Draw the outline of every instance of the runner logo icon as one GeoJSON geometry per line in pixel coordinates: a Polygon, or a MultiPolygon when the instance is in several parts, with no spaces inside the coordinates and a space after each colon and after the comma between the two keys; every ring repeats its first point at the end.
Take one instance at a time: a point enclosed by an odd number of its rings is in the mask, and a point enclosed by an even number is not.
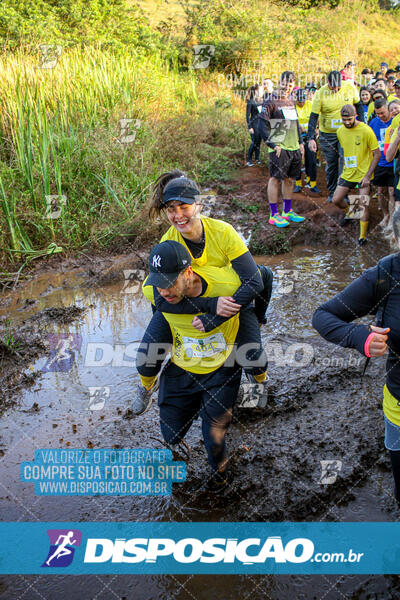
{"type": "Polygon", "coordinates": [[[49,551],[44,563],[40,566],[45,567],[66,567],[71,564],[74,556],[75,548],[81,546],[82,534],[81,530],[53,529],[51,530],[47,530],[50,542],[50,546],[49,551]]]}

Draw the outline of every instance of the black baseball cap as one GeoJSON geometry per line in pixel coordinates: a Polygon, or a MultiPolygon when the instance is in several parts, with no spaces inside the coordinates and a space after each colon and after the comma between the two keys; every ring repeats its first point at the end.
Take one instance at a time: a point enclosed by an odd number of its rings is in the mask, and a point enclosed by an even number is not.
{"type": "Polygon", "coordinates": [[[400,79],[397,79],[394,84],[394,87],[400,87],[400,79]]]}
{"type": "Polygon", "coordinates": [[[176,200],[188,204],[192,204],[196,202],[196,198],[200,195],[200,189],[194,181],[184,176],[183,176],[172,179],[165,186],[162,195],[162,203],[165,204],[171,201],[176,200]]]}
{"type": "Polygon", "coordinates": [[[380,66],[384,66],[388,67],[388,63],[384,62],[381,62],[380,66]]]}
{"type": "Polygon", "coordinates": [[[181,272],[191,265],[191,256],[185,247],[176,241],[168,240],[156,245],[151,251],[149,258],[149,275],[147,279],[146,284],[155,286],[164,289],[166,289],[173,286],[181,272]]]}
{"type": "Polygon", "coordinates": [[[316,84],[315,84],[311,82],[310,82],[306,84],[305,89],[308,90],[317,90],[317,88],[316,84]]]}

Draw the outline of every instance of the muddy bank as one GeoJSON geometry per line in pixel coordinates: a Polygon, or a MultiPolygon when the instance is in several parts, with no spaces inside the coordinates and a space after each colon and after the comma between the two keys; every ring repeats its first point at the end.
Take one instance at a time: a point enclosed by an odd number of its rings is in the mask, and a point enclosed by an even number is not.
{"type": "MultiPolygon", "coordinates": [[[[13,320],[4,316],[0,317],[0,386],[2,390],[2,397],[0,403],[0,413],[10,406],[13,397],[24,389],[28,389],[34,384],[40,373],[31,371],[31,364],[39,357],[49,353],[49,341],[48,332],[52,330],[55,325],[67,325],[80,318],[86,309],[81,307],[70,306],[65,308],[61,307],[53,307],[44,309],[17,323],[13,320]]],[[[36,304],[34,299],[23,303],[21,311],[36,304]]]]}
{"type": "MultiPolygon", "coordinates": [[[[10,297],[8,306],[0,309],[3,326],[6,312],[18,330],[27,332],[21,362],[13,365],[20,374],[29,372],[33,379],[25,386],[23,380],[1,419],[2,478],[8,488],[0,488],[0,515],[3,520],[80,521],[183,521],[394,520],[400,516],[394,503],[389,459],[383,448],[383,419],[380,405],[383,380],[383,361],[372,361],[365,376],[361,376],[363,361],[358,353],[330,346],[317,336],[310,323],[314,307],[339,290],[388,250],[383,245],[375,257],[361,249],[343,256],[340,249],[298,248],[288,257],[258,257],[274,270],[275,280],[267,324],[261,331],[269,358],[268,402],[264,409],[237,408],[227,439],[231,459],[232,479],[224,494],[215,498],[204,492],[203,482],[208,469],[199,420],[195,422],[185,439],[191,450],[187,466],[187,482],[174,486],[171,497],[57,497],[35,496],[32,484],[19,481],[20,462],[32,459],[36,448],[162,448],[156,402],[143,417],[124,419],[138,377],[128,352],[123,356],[118,349],[140,339],[152,312],[132,279],[127,287],[124,273],[131,265],[131,256],[120,256],[113,264],[104,260],[99,281],[98,274],[76,269],[67,274],[43,277],[10,297]],[[72,342],[69,363],[59,368],[49,368],[50,347],[45,343],[57,335],[72,342]],[[108,390],[102,409],[90,410],[90,390],[95,387],[108,390]],[[88,361],[89,347],[94,344],[107,348],[107,359],[101,365],[88,361]],[[305,348],[308,359],[304,362],[304,352],[291,352],[294,345],[305,348]],[[329,472],[322,466],[328,461],[332,465],[329,472]]],[[[75,577],[69,581],[69,598],[93,597],[104,581],[118,598],[137,596],[146,600],[157,598],[209,598],[210,592],[233,600],[250,594],[255,598],[294,598],[334,600],[340,592],[345,598],[391,597],[400,592],[398,577],[251,577],[176,577],[168,576],[116,578],[75,577]]],[[[0,599],[10,600],[32,583],[46,600],[58,599],[66,580],[44,577],[0,578],[0,599]]],[[[4,358],[10,366],[15,357],[4,358]]]]}
{"type": "MultiPolygon", "coordinates": [[[[238,171],[236,180],[217,186],[218,200],[210,212],[210,216],[227,220],[239,230],[249,242],[249,250],[256,255],[271,255],[291,252],[293,248],[299,245],[317,246],[323,244],[327,247],[339,245],[352,246],[357,242],[359,235],[359,221],[355,220],[344,229],[340,225],[343,215],[342,211],[327,201],[328,194],[325,181],[325,174],[322,168],[318,169],[317,185],[322,194],[317,195],[304,188],[302,192],[293,195],[293,209],[307,219],[301,224],[291,223],[288,228],[278,229],[268,224],[269,206],[267,199],[268,171],[265,166],[255,166],[238,171]]],[[[370,231],[373,232],[381,218],[376,201],[371,201],[370,231]]],[[[380,230],[375,233],[379,238],[380,230]]]]}

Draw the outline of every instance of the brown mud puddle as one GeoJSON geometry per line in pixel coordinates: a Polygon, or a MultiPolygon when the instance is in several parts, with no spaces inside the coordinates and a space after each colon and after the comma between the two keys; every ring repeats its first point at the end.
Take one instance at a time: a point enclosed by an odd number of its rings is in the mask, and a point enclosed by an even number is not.
{"type": "MultiPolygon", "coordinates": [[[[330,346],[317,336],[310,323],[313,310],[389,251],[383,242],[345,252],[337,248],[297,246],[290,255],[258,257],[258,261],[273,268],[275,279],[267,326],[261,332],[269,357],[268,403],[264,409],[239,408],[227,437],[229,449],[234,458],[232,483],[222,497],[211,497],[199,490],[206,472],[206,459],[198,421],[185,438],[191,450],[186,483],[175,485],[172,497],[35,497],[32,484],[19,482],[19,462],[32,460],[36,448],[116,448],[161,447],[157,404],[139,419],[123,418],[138,378],[128,346],[140,339],[152,312],[138,291],[140,282],[126,277],[126,271],[134,268],[137,279],[142,266],[136,254],[102,259],[97,270],[93,265],[56,275],[43,274],[43,278],[23,285],[17,293],[6,295],[0,314],[2,334],[6,328],[20,337],[13,349],[22,356],[3,356],[9,379],[0,422],[0,458],[2,469],[0,492],[0,513],[2,520],[79,521],[165,521],[325,521],[397,520],[399,516],[393,498],[389,461],[383,447],[383,419],[380,405],[383,380],[383,361],[373,361],[364,377],[360,376],[363,364],[358,353],[330,346]],[[109,389],[101,408],[91,409],[91,388],[109,389]],[[322,460],[334,462],[336,480],[323,484],[322,460]]],[[[111,597],[166,598],[208,598],[212,597],[231,598],[270,598],[274,600],[297,598],[395,598],[400,594],[399,578],[390,576],[314,577],[287,576],[223,577],[196,576],[96,577],[75,577],[68,580],[69,599],[96,597],[101,591],[112,589],[111,597]]],[[[58,599],[66,585],[65,577],[0,577],[0,599],[18,598],[31,583],[30,598],[58,599]]]]}

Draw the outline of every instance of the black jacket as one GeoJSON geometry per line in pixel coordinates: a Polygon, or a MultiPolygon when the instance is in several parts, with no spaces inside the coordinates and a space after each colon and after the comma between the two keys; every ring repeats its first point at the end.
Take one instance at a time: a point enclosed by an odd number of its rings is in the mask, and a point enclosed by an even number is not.
{"type": "MultiPolygon", "coordinates": [[[[376,284],[378,267],[376,266],[367,270],[357,279],[338,294],[315,311],[312,321],[313,327],[327,340],[340,346],[357,349],[360,353],[364,355],[364,344],[370,332],[366,325],[351,323],[355,319],[370,314],[376,314],[377,306],[376,284]]],[[[391,394],[400,401],[400,252],[394,256],[392,267],[392,278],[391,291],[387,300],[382,327],[390,327],[388,338],[389,353],[386,365],[386,384],[391,394]]]]}
{"type": "Polygon", "coordinates": [[[248,125],[248,129],[253,128],[254,130],[257,126],[257,121],[259,116],[259,112],[257,107],[262,105],[262,103],[257,103],[254,99],[250,99],[247,101],[246,112],[246,120],[248,125]]]}

